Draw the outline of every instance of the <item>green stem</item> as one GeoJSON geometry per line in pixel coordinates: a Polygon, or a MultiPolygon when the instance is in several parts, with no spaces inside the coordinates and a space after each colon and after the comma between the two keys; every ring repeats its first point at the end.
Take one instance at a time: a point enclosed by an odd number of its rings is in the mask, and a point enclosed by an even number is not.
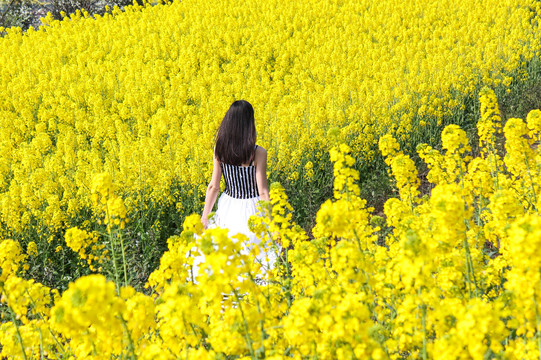
{"type": "Polygon", "coordinates": [[[470,270],[474,285],[476,293],[476,296],[480,296],[480,290],[479,288],[476,280],[475,269],[473,262],[473,260],[470,252],[469,251],[469,244],[468,247],[468,255],[470,263],[470,270]]]}
{"type": "Polygon", "coordinates": [[[421,307],[422,313],[422,320],[423,338],[422,360],[427,360],[427,340],[426,321],[426,306],[424,303],[421,307]]]}
{"type": "MultiPolygon", "coordinates": [[[[283,257],[281,253],[278,253],[278,259],[280,263],[282,263],[286,270],[286,277],[289,281],[289,286],[284,286],[283,276],[281,276],[282,279],[281,286],[284,291],[288,305],[288,309],[286,313],[289,313],[289,309],[290,309],[292,305],[291,292],[291,270],[290,265],[288,259],[288,248],[284,248],[285,255],[283,257]]],[[[277,243],[273,238],[273,237],[267,226],[267,235],[273,244],[277,243]]],[[[267,208],[267,213],[270,214],[271,210],[267,208]]],[[[251,279],[255,282],[253,278],[251,279]]],[[[250,273],[250,277],[252,277],[251,275],[250,273]]]]}
{"type": "Polygon", "coordinates": [[[123,327],[127,335],[128,341],[128,347],[129,355],[131,359],[135,359],[135,348],[134,343],[126,323],[125,319],[120,315],[120,319],[123,327]]]}
{"type": "Polygon", "coordinates": [[[199,338],[199,343],[197,344],[204,347],[204,337],[202,336],[198,336],[197,332],[194,326],[191,322],[188,322],[185,318],[183,314],[183,321],[185,324],[189,324],[190,327],[194,336],[194,337],[199,338]]]}
{"type": "MultiPolygon", "coordinates": [[[[535,293],[534,291],[533,299],[535,308],[536,318],[536,334],[538,342],[538,346],[539,358],[541,360],[541,330],[540,326],[541,322],[541,314],[540,316],[538,309],[538,305],[535,297],[535,293]]],[[[540,279],[540,286],[541,284],[541,277],[540,279]]]]}
{"type": "MultiPolygon", "coordinates": [[[[489,147],[490,152],[489,157],[491,161],[489,161],[489,162],[491,169],[492,177],[494,180],[495,189],[498,190],[500,189],[499,185],[498,172],[495,150],[492,145],[489,147]]],[[[494,144],[495,138],[494,140],[494,135],[492,135],[492,140],[494,144]]]]}
{"type": "Polygon", "coordinates": [[[11,316],[12,320],[12,323],[15,325],[16,329],[17,339],[19,342],[22,352],[24,360],[27,360],[27,356],[25,350],[22,337],[19,330],[19,326],[16,321],[13,310],[12,310],[10,306],[8,306],[9,308],[9,312],[11,316]]]}
{"type": "Polygon", "coordinates": [[[261,310],[259,301],[255,295],[256,304],[258,313],[259,313],[260,317],[259,326],[260,324],[260,337],[262,353],[261,353],[265,358],[265,347],[264,342],[266,334],[264,326],[264,315],[261,310]]]}
{"type": "Polygon", "coordinates": [[[528,159],[526,153],[524,153],[525,161],[526,166],[528,175],[530,180],[530,184],[533,195],[534,202],[535,206],[535,209],[537,209],[537,199],[536,192],[534,186],[534,181],[533,181],[529,165],[528,159]]]}
{"type": "MultiPolygon", "coordinates": [[[[19,326],[15,319],[14,312],[10,305],[7,302],[6,304],[13,323],[16,329],[17,338],[21,347],[24,359],[27,360],[27,356],[26,355],[22,337],[19,330],[19,326]]],[[[1,291],[0,292],[0,296],[3,292],[6,296],[8,296],[5,290],[4,284],[0,282],[0,287],[1,291]]]]}
{"type": "Polygon", "coordinates": [[[127,267],[125,255],[125,251],[122,233],[121,231],[117,232],[119,233],[120,240],[122,253],[122,257],[124,273],[124,284],[127,288],[128,284],[127,271],[127,267]]]}
{"type": "MultiPolygon", "coordinates": [[[[469,244],[467,238],[467,231],[464,234],[464,241],[463,243],[465,251],[466,271],[467,280],[468,284],[468,288],[469,298],[472,299],[471,288],[471,283],[472,279],[470,277],[470,273],[473,280],[476,291],[477,296],[478,294],[478,289],[475,277],[474,270],[473,262],[471,257],[471,253],[469,248],[469,244]]],[[[460,183],[463,190],[464,190],[464,182],[463,180],[465,175],[463,166],[462,161],[460,163],[460,183]]],[[[465,222],[466,229],[470,229],[469,223],[467,219],[464,219],[464,224],[465,222]]],[[[462,196],[464,203],[465,210],[467,210],[467,204],[466,200],[464,196],[462,196]]],[[[461,161],[462,159],[459,157],[461,161]]]]}
{"type": "Polygon", "coordinates": [[[288,282],[287,285],[285,293],[286,298],[288,306],[287,314],[289,314],[289,310],[291,309],[292,303],[292,296],[291,292],[292,284],[292,280],[291,269],[288,258],[289,258],[288,249],[285,249],[285,253],[286,269],[287,273],[286,274],[288,282]]]}
{"type": "MultiPolygon", "coordinates": [[[[287,312],[288,312],[292,305],[291,294],[291,268],[288,259],[288,250],[286,247],[284,250],[285,255],[283,257],[281,253],[278,254],[278,258],[281,263],[282,263],[286,270],[286,277],[289,281],[289,285],[285,286],[284,285],[283,276],[281,276],[282,279],[281,286],[284,291],[284,296],[285,294],[288,306],[288,308],[287,312]]],[[[272,239],[272,235],[268,231],[267,233],[270,239],[272,239]]],[[[251,280],[254,281],[254,279],[251,280]]]]}
{"type": "Polygon", "coordinates": [[[312,343],[313,344],[314,354],[312,358],[316,360],[319,359],[318,353],[317,350],[317,344],[314,339],[312,343]]]}
{"type": "Polygon", "coordinates": [[[44,359],[43,341],[43,335],[41,330],[42,329],[38,327],[39,336],[40,340],[39,353],[40,351],[40,359],[44,359]]]}
{"type": "Polygon", "coordinates": [[[468,295],[471,300],[472,297],[471,287],[470,270],[470,264],[468,256],[469,251],[468,242],[467,244],[467,239],[465,236],[463,243],[463,244],[465,251],[465,259],[466,271],[466,275],[468,290],[468,295]]]}
{"type": "Polygon", "coordinates": [[[111,245],[111,249],[113,262],[115,281],[116,290],[118,295],[120,294],[119,291],[118,271],[116,261],[114,238],[111,229],[111,218],[110,218],[108,210],[107,210],[106,214],[107,224],[107,229],[109,240],[111,245]]]}
{"type": "Polygon", "coordinates": [[[358,248],[358,249],[360,253],[364,253],[360,239],[355,228],[353,228],[353,231],[354,235],[358,248]]]}
{"type": "Polygon", "coordinates": [[[243,321],[244,329],[246,333],[246,337],[245,337],[252,359],[256,358],[255,357],[255,353],[253,347],[253,342],[251,339],[249,331],[248,325],[242,306],[242,304],[238,295],[237,291],[231,285],[231,288],[236,299],[238,303],[239,310],[240,310],[243,321]]]}
{"type": "Polygon", "coordinates": [[[349,348],[351,352],[351,357],[352,355],[351,359],[356,360],[358,359],[356,355],[355,356],[355,352],[353,347],[350,342],[346,343],[349,348]]]}
{"type": "Polygon", "coordinates": [[[475,274],[474,268],[473,261],[469,247],[469,244],[467,240],[467,235],[465,232],[464,237],[464,243],[466,262],[467,276],[469,296],[471,300],[471,282],[473,281],[477,297],[479,294],[479,290],[476,279],[475,274]],[[470,279],[470,275],[471,273],[471,277],[470,279]]]}
{"type": "MultiPolygon", "coordinates": [[[[163,338],[160,332],[158,330],[155,334],[156,338],[157,338],[164,344],[166,344],[166,342],[163,338]]],[[[167,346],[166,347],[167,352],[168,350],[169,355],[171,355],[170,358],[178,358],[176,354],[167,346]]]]}
{"type": "MultiPolygon", "coordinates": [[[[52,331],[51,331],[49,326],[48,325],[49,334],[50,333],[52,338],[54,339],[56,343],[59,347],[63,354],[65,353],[65,349],[64,348],[52,331]]],[[[35,310],[36,306],[35,303],[33,299],[28,291],[28,289],[26,289],[26,292],[29,299],[31,303],[35,310]]],[[[40,319],[41,320],[45,323],[47,323],[47,322],[43,317],[41,313],[37,312],[36,313],[40,319]]],[[[40,338],[41,336],[41,328],[40,330],[40,338]]]]}

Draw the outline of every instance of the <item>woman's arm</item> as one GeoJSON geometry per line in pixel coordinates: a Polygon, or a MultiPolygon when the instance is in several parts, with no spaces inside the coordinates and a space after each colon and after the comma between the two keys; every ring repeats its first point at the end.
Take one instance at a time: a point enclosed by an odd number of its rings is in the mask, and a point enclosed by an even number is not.
{"type": "Polygon", "coordinates": [[[204,209],[201,217],[201,221],[205,228],[206,229],[208,225],[208,216],[212,210],[220,190],[220,183],[222,172],[220,164],[215,155],[213,158],[213,171],[211,180],[207,188],[204,209]]]}
{"type": "MultiPolygon", "coordinates": [[[[258,188],[260,199],[263,201],[270,201],[269,189],[268,184],[266,172],[267,166],[267,153],[265,149],[258,146],[256,150],[255,160],[254,163],[256,167],[256,180],[258,188]]],[[[276,233],[272,235],[273,240],[281,246],[281,242],[280,235],[276,233]]],[[[271,216],[270,208],[267,208],[268,212],[264,216],[271,216]]]]}
{"type": "Polygon", "coordinates": [[[267,168],[267,153],[265,149],[259,146],[256,149],[255,159],[254,163],[256,167],[256,179],[259,195],[261,200],[266,201],[270,201],[268,184],[266,172],[267,168]]]}

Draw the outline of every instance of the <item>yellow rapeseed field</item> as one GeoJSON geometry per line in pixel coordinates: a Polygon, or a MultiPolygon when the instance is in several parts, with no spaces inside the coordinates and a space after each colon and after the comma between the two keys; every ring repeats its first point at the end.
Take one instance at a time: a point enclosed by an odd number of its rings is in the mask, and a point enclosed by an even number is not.
{"type": "Polygon", "coordinates": [[[59,22],[47,17],[39,30],[0,29],[0,130],[0,358],[26,359],[541,359],[541,218],[537,209],[541,199],[541,110],[532,110],[525,119],[512,118],[502,123],[494,91],[527,79],[526,64],[539,56],[541,4],[536,1],[279,1],[188,1],[114,9],[101,17],[81,13],[59,22]],[[247,98],[255,106],[258,143],[268,149],[270,176],[315,187],[329,153],[334,181],[333,195],[319,207],[312,229],[304,229],[293,222],[293,209],[281,184],[272,184],[269,217],[252,217],[250,226],[270,247],[280,242],[284,249],[275,270],[263,273],[254,253],[241,252],[242,235],[229,237],[226,229],[203,229],[198,215],[186,216],[179,234],[169,238],[159,266],[138,289],[131,249],[146,246],[144,240],[175,224],[159,223],[168,208],[177,221],[197,209],[210,174],[214,133],[232,99],[247,98]],[[420,158],[427,164],[432,193],[422,196],[415,162],[398,144],[415,143],[421,127],[435,127],[445,119],[459,118],[470,99],[479,99],[480,111],[477,127],[479,154],[472,154],[470,141],[459,125],[447,125],[441,134],[441,151],[426,143],[416,147],[420,158]],[[368,162],[381,155],[397,188],[397,197],[385,201],[384,218],[375,214],[362,197],[356,162],[368,162]],[[68,285],[44,284],[31,279],[37,270],[68,285]],[[197,278],[189,271],[199,250],[207,256],[197,278]]]}
{"type": "Polygon", "coordinates": [[[233,99],[245,98],[255,106],[258,142],[269,150],[270,174],[282,173],[293,181],[298,180],[308,160],[316,163],[329,150],[328,132],[349,144],[360,161],[369,162],[374,156],[378,137],[391,129],[402,141],[415,134],[417,128],[460,110],[464,98],[472,95],[479,85],[509,85],[514,78],[523,77],[523,64],[537,54],[540,47],[541,33],[536,24],[540,3],[531,0],[487,1],[269,1],[186,1],[156,6],[135,6],[92,18],[81,15],[60,22],[45,18],[46,27],[23,34],[16,29],[6,29],[7,35],[0,40],[0,119],[2,132],[0,142],[0,234],[19,238],[29,227],[65,230],[90,203],[90,186],[93,175],[107,171],[123,194],[129,197],[128,210],[144,206],[143,196],[197,210],[211,170],[213,138],[219,122],[233,99]]]}
{"type": "MultiPolygon", "coordinates": [[[[541,198],[541,155],[536,147],[541,137],[541,110],[531,111],[526,120],[509,118],[504,128],[506,156],[501,158],[494,143],[502,129],[494,92],[485,89],[481,95],[482,116],[478,123],[480,155],[472,159],[465,132],[456,125],[447,125],[442,134],[442,152],[421,144],[418,151],[430,167],[429,180],[435,186],[430,197],[420,197],[417,171],[411,158],[402,152],[393,136],[384,135],[378,143],[401,194],[385,203],[385,214],[391,229],[386,236],[386,246],[376,245],[382,219],[372,214],[359,194],[358,173],[352,169],[351,148],[344,144],[329,150],[334,167],[334,197],[320,206],[311,242],[304,230],[291,221],[291,208],[282,187],[276,184],[271,187],[270,217],[252,217],[252,227],[270,247],[279,242],[285,247],[275,270],[263,273],[254,253],[241,252],[242,235],[229,238],[226,229],[203,230],[199,215],[187,216],[182,234],[170,238],[159,268],[151,274],[146,286],[150,293],[138,292],[123,279],[108,280],[100,273],[77,279],[62,293],[16,275],[33,255],[24,253],[16,240],[0,241],[0,256],[3,323],[0,327],[1,356],[20,359],[66,358],[105,359],[405,359],[538,359],[541,351],[541,260],[538,249],[541,244],[541,218],[537,209],[541,198]],[[206,261],[194,279],[189,271],[199,250],[206,254],[206,261]],[[489,245],[499,250],[491,254],[486,250],[489,245]]],[[[94,187],[99,207],[117,200],[109,176],[99,176],[94,187]]],[[[69,246],[85,258],[85,249],[93,245],[90,234],[76,228],[69,229],[69,246]]],[[[123,205],[101,214],[110,232],[123,228],[123,205]]]]}

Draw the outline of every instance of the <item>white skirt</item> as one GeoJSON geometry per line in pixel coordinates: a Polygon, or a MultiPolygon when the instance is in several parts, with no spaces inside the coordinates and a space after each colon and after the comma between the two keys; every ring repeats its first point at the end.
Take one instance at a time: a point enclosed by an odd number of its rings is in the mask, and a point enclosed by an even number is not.
{"type": "MultiPolygon", "coordinates": [[[[218,201],[217,210],[213,217],[209,221],[208,229],[217,227],[221,228],[228,229],[228,235],[231,237],[237,234],[244,234],[248,239],[243,248],[243,252],[250,252],[255,246],[259,247],[260,251],[255,260],[262,265],[261,271],[263,276],[269,270],[273,268],[279,253],[281,249],[267,246],[261,246],[261,240],[254,233],[249,230],[248,222],[250,217],[258,214],[257,204],[260,200],[259,196],[248,199],[240,199],[234,198],[223,192],[218,201]]],[[[193,267],[194,277],[196,277],[200,265],[206,261],[204,256],[201,252],[194,260],[193,267]]]]}
{"type": "Polygon", "coordinates": [[[256,235],[249,230],[248,222],[250,217],[258,214],[257,204],[260,200],[259,196],[248,199],[240,199],[234,198],[223,192],[218,201],[217,210],[214,216],[209,222],[209,228],[218,227],[228,229],[230,236],[240,233],[247,236],[250,244],[259,244],[260,242],[256,235]]]}

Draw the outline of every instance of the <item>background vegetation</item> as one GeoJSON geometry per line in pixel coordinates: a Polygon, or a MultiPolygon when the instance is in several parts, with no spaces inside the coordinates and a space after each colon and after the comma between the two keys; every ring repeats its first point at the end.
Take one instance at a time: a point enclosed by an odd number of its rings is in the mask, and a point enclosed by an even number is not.
{"type": "Polygon", "coordinates": [[[8,28],[9,27],[18,27],[25,31],[31,26],[37,28],[42,25],[41,20],[49,11],[55,19],[61,19],[65,16],[76,12],[76,10],[84,10],[91,14],[104,14],[106,5],[112,8],[115,6],[122,8],[127,5],[134,3],[126,0],[54,0],[50,1],[30,0],[2,0],[0,3],[0,27],[8,28]]]}

